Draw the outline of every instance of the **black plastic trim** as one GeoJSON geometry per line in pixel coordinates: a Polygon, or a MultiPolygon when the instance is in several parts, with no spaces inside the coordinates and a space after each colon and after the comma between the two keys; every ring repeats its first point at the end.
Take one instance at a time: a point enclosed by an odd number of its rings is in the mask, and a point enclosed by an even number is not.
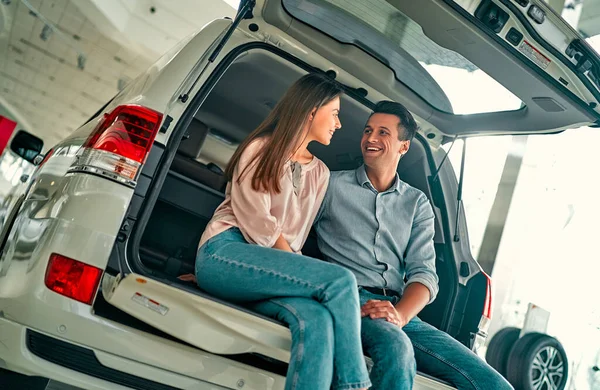
{"type": "Polygon", "coordinates": [[[50,337],[28,329],[26,335],[26,345],[29,351],[35,355],[45,360],[87,375],[137,390],[179,390],[179,388],[170,386],[103,366],[97,358],[95,354],[92,350],[50,337]]]}
{"type": "Polygon", "coordinates": [[[164,134],[166,133],[173,119],[171,116],[167,115],[159,131],[159,133],[164,134]]]}
{"type": "Polygon", "coordinates": [[[487,285],[487,277],[482,273],[478,273],[467,282],[466,289],[467,294],[466,299],[462,304],[462,319],[460,327],[460,332],[456,337],[463,342],[471,339],[471,334],[474,334],[478,332],[479,323],[483,314],[483,309],[485,304],[487,285]]]}
{"type": "MultiPolygon", "coordinates": [[[[437,194],[444,194],[439,180],[432,181],[430,175],[427,181],[431,188],[432,198],[432,206],[436,206],[439,210],[441,217],[441,222],[444,238],[444,243],[446,261],[455,265],[452,267],[447,267],[450,272],[447,276],[452,278],[449,304],[445,307],[440,326],[440,330],[449,332],[449,324],[454,308],[458,292],[458,275],[456,258],[452,248],[453,239],[451,233],[447,206],[445,202],[435,202],[435,199],[444,199],[437,194]]],[[[422,143],[427,157],[427,161],[431,172],[436,172],[437,168],[436,163],[427,141],[420,133],[416,133],[415,139],[422,143]]]]}
{"type": "MultiPolygon", "coordinates": [[[[467,328],[470,324],[465,324],[464,319],[465,315],[464,308],[470,301],[469,289],[458,284],[460,265],[467,259],[474,261],[479,268],[474,270],[469,270],[469,274],[474,276],[470,279],[476,278],[479,275],[483,275],[481,268],[470,252],[467,253],[455,251],[451,244],[454,242],[451,232],[447,206],[445,201],[443,201],[443,190],[438,176],[434,181],[431,175],[428,180],[435,198],[440,200],[434,204],[440,209],[443,226],[445,242],[450,259],[455,266],[452,270],[455,282],[453,285],[452,299],[449,304],[444,313],[444,320],[442,329],[469,348],[471,348],[470,341],[461,336],[465,334],[476,333],[478,330],[476,323],[475,327],[467,328]],[[457,254],[461,259],[460,264],[457,258],[457,254]]],[[[434,172],[438,169],[430,149],[425,147],[431,171],[434,172]]],[[[468,238],[468,226],[465,227],[465,234],[468,238]]],[[[426,142],[418,133],[417,135],[422,142],[426,142]]],[[[464,214],[459,214],[458,218],[464,218],[464,214]]],[[[481,312],[483,312],[483,305],[481,305],[481,312]]]]}

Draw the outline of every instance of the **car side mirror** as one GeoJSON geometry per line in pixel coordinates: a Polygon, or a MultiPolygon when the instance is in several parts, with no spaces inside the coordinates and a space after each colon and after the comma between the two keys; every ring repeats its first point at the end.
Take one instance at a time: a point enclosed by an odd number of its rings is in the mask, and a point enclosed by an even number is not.
{"type": "Polygon", "coordinates": [[[32,134],[24,130],[19,130],[12,140],[10,146],[11,151],[30,163],[35,164],[35,159],[39,156],[43,148],[43,141],[39,138],[32,134]]]}

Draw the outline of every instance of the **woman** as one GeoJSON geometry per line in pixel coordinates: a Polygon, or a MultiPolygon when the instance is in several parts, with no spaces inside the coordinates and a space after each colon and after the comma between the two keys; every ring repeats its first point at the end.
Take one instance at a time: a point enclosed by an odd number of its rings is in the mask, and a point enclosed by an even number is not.
{"type": "Polygon", "coordinates": [[[202,236],[196,262],[196,280],[202,289],[219,298],[244,304],[256,311],[287,323],[292,333],[291,357],[286,380],[286,389],[302,390],[365,389],[370,386],[360,341],[360,311],[355,278],[349,270],[299,254],[323,199],[328,184],[329,172],[325,164],[308,151],[307,146],[312,140],[328,146],[335,131],[341,127],[338,116],[342,91],[338,83],[323,75],[308,74],[294,83],[265,120],[238,148],[226,170],[229,180],[224,201],[218,208],[202,236]]]}

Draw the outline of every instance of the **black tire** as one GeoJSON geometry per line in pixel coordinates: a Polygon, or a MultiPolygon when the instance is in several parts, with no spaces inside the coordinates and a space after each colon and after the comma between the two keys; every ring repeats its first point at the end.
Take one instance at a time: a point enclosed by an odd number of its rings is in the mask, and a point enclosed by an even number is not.
{"type": "Polygon", "coordinates": [[[566,387],[568,376],[568,362],[566,354],[560,342],[556,339],[547,335],[539,333],[529,333],[518,340],[511,351],[508,360],[506,377],[516,390],[562,390],[566,387]]]}
{"type": "Polygon", "coordinates": [[[502,329],[495,334],[490,341],[485,356],[486,361],[498,372],[503,376],[506,377],[506,373],[508,358],[511,350],[518,339],[521,331],[519,328],[512,327],[508,327],[502,329]]]}

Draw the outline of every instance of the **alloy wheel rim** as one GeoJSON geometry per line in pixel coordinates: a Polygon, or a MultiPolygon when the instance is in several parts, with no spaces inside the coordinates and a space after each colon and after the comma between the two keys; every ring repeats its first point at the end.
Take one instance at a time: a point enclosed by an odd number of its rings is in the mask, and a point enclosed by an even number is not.
{"type": "Polygon", "coordinates": [[[557,348],[551,346],[547,346],[538,351],[535,356],[531,368],[531,387],[536,390],[558,390],[564,376],[564,369],[565,363],[557,348]]]}

